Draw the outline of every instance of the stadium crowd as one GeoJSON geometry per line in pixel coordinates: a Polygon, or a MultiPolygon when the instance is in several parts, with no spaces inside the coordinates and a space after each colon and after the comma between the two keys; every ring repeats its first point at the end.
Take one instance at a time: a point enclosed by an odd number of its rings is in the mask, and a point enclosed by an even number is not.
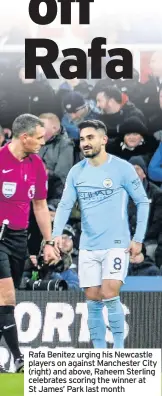
{"type": "MultiPolygon", "coordinates": [[[[91,119],[102,120],[106,126],[109,139],[107,147],[108,152],[132,163],[138,175],[142,181],[150,202],[150,212],[147,231],[143,245],[143,250],[135,263],[130,263],[128,275],[162,275],[162,191],[161,187],[162,179],[162,67],[162,53],[157,52],[152,55],[150,64],[151,72],[147,82],[142,84],[137,70],[134,71],[132,80],[112,80],[106,77],[98,81],[83,81],[76,78],[66,81],[60,81],[60,85],[56,90],[38,73],[37,80],[25,80],[24,60],[17,58],[15,64],[6,58],[0,65],[0,146],[4,146],[12,135],[12,123],[17,116],[24,113],[30,113],[39,117],[44,123],[46,132],[45,139],[45,144],[41,149],[39,154],[45,165],[48,176],[48,195],[47,200],[52,222],[54,222],[56,209],[62,195],[67,175],[72,166],[82,159],[79,144],[79,130],[78,126],[81,121],[91,119]]],[[[50,280],[59,281],[64,281],[62,288],[67,284],[69,288],[79,288],[77,272],[78,250],[81,229],[79,204],[77,202],[72,211],[69,221],[63,232],[63,248],[64,252],[61,262],[52,264],[47,268],[42,265],[41,247],[42,239],[31,207],[30,219],[28,233],[28,243],[29,257],[26,263],[22,287],[30,287],[41,278],[44,282],[44,286],[50,280]]],[[[136,221],[136,206],[130,199],[128,207],[129,220],[131,235],[134,233],[136,221]]]]}

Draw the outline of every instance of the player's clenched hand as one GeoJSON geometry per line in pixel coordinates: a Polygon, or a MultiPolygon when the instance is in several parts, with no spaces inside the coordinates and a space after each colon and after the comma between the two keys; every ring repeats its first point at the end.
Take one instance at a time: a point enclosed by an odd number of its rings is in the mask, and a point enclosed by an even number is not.
{"type": "Polygon", "coordinates": [[[131,241],[130,246],[129,246],[127,250],[126,248],[126,253],[130,252],[128,253],[130,253],[131,260],[133,263],[133,260],[136,260],[136,256],[140,254],[142,249],[142,243],[137,242],[133,241],[131,241]]]}

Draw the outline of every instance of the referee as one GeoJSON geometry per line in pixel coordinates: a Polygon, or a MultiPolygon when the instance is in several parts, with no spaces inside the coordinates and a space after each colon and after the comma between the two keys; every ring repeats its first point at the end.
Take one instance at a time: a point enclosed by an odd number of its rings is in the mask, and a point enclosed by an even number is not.
{"type": "MultiPolygon", "coordinates": [[[[51,237],[51,222],[49,212],[46,201],[47,191],[47,175],[42,161],[37,154],[44,143],[44,136],[45,132],[43,122],[38,118],[30,114],[23,114],[16,118],[13,124],[13,136],[12,141],[4,146],[0,151],[0,340],[3,335],[6,342],[14,358],[16,372],[23,372],[24,368],[24,359],[19,348],[16,324],[14,316],[15,298],[15,288],[19,288],[24,268],[24,263],[27,256],[27,233],[30,205],[32,200],[34,213],[45,243],[44,250],[44,259],[46,263],[55,258],[51,237]]],[[[0,373],[7,371],[0,365],[0,373]]]]}

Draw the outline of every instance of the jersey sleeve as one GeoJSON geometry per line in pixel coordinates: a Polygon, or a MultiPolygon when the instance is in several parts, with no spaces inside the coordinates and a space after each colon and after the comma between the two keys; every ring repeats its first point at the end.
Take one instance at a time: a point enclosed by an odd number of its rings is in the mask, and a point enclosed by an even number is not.
{"type": "Polygon", "coordinates": [[[70,215],[72,209],[77,198],[77,192],[76,188],[74,184],[74,172],[73,167],[68,174],[66,181],[65,186],[61,200],[56,211],[56,213],[54,223],[53,234],[52,232],[53,237],[62,235],[63,229],[67,222],[70,215]]]}
{"type": "Polygon", "coordinates": [[[134,241],[142,243],[144,239],[147,227],[149,212],[149,201],[146,193],[144,189],[143,185],[134,168],[131,164],[127,163],[127,167],[125,167],[124,176],[124,184],[123,186],[127,192],[134,202],[137,208],[137,221],[135,234],[133,238],[134,241]]]}
{"type": "Polygon", "coordinates": [[[39,159],[37,166],[37,174],[36,178],[35,193],[34,199],[38,200],[42,200],[47,199],[48,182],[48,178],[46,170],[44,165],[41,159],[39,159]]]}

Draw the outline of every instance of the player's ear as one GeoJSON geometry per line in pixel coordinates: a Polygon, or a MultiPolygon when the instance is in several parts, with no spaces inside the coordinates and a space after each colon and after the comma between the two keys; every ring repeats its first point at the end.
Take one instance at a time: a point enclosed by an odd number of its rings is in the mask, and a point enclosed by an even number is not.
{"type": "Polygon", "coordinates": [[[20,135],[20,138],[21,142],[26,141],[27,137],[28,137],[30,136],[26,133],[24,133],[20,135]]]}
{"type": "Polygon", "coordinates": [[[103,138],[104,145],[106,145],[108,142],[108,136],[106,135],[104,135],[103,138]]]}

